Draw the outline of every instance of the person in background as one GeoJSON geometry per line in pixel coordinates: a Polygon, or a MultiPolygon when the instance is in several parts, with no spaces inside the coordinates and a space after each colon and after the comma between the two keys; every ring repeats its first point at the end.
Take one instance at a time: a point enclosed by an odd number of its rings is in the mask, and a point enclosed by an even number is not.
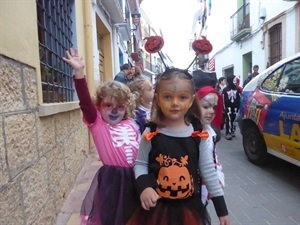
{"type": "Polygon", "coordinates": [[[122,82],[120,83],[126,84],[134,80],[134,75],[135,74],[131,73],[131,69],[130,65],[126,63],[127,64],[125,64],[121,67],[121,71],[117,74],[115,75],[114,80],[117,81],[122,82]]]}
{"type": "MultiPolygon", "coordinates": [[[[210,86],[204,86],[199,88],[196,92],[196,101],[198,105],[200,114],[200,121],[204,130],[207,130],[209,135],[206,140],[201,140],[200,145],[200,149],[204,149],[210,152],[211,156],[213,159],[217,173],[219,181],[223,189],[225,186],[225,181],[224,174],[222,171],[222,167],[218,159],[216,150],[217,136],[216,132],[211,126],[211,124],[215,118],[215,117],[221,120],[223,103],[222,102],[222,97],[216,89],[210,86]]],[[[205,185],[205,181],[202,184],[202,191],[201,198],[204,205],[207,205],[210,198],[209,194],[205,185]]]]}
{"type": "Polygon", "coordinates": [[[240,92],[241,94],[243,90],[243,87],[240,86],[240,78],[238,77],[236,77],[236,85],[240,92]]]}
{"type": "Polygon", "coordinates": [[[142,79],[143,79],[142,74],[141,68],[137,66],[133,66],[133,68],[132,66],[130,71],[132,75],[133,73],[133,80],[142,79]]]}
{"type": "Polygon", "coordinates": [[[226,87],[226,78],[224,77],[220,77],[218,80],[217,87],[216,88],[219,92],[221,96],[222,94],[223,89],[226,87]]]}
{"type": "Polygon", "coordinates": [[[139,127],[140,133],[142,134],[145,128],[145,124],[150,120],[150,115],[151,107],[154,95],[154,89],[152,84],[149,80],[145,79],[139,79],[133,81],[128,84],[128,86],[132,92],[134,94],[137,96],[136,101],[136,106],[137,106],[135,115],[134,119],[137,124],[139,127]]]}
{"type": "MultiPolygon", "coordinates": [[[[223,90],[226,86],[226,78],[224,77],[220,77],[218,80],[217,86],[216,87],[216,91],[217,89],[222,97],[222,95],[223,90]]],[[[221,131],[224,127],[225,121],[225,112],[223,109],[222,114],[222,122],[220,126],[221,131]]]]}
{"type": "Polygon", "coordinates": [[[125,225],[138,203],[138,196],[134,187],[135,178],[133,169],[139,144],[140,134],[135,123],[129,117],[134,116],[135,106],[135,98],[128,87],[124,84],[116,81],[108,81],[103,83],[97,88],[95,100],[93,102],[89,93],[84,73],[84,68],[85,64],[81,56],[80,58],[77,51],[72,49],[66,52],[67,57],[62,59],[72,66],[75,74],[74,77],[75,88],[79,99],[79,104],[83,114],[83,121],[86,125],[91,133],[99,156],[103,164],[97,172],[83,201],[80,214],[81,220],[81,225],[99,225],[110,224],[125,225]]]}
{"type": "MultiPolygon", "coordinates": [[[[215,88],[217,82],[217,78],[213,79],[209,73],[209,75],[198,73],[193,73],[193,80],[195,85],[196,91],[196,96],[195,100],[198,105],[200,118],[200,122],[203,129],[208,131],[209,137],[205,140],[201,140],[200,149],[204,149],[210,151],[212,157],[214,161],[219,181],[223,189],[225,186],[224,175],[222,171],[222,166],[218,160],[217,151],[217,142],[221,139],[217,136],[221,136],[218,128],[220,128],[222,122],[223,106],[223,100],[221,94],[215,88]]],[[[201,197],[202,201],[205,206],[209,203],[210,197],[204,182],[202,182],[202,188],[201,197]]]]}
{"type": "Polygon", "coordinates": [[[226,139],[228,140],[232,140],[232,137],[235,137],[235,123],[236,115],[238,112],[240,105],[240,99],[241,93],[239,89],[237,87],[237,83],[236,76],[232,75],[231,75],[227,77],[227,85],[223,90],[222,94],[224,107],[225,115],[225,119],[226,139]]]}
{"type": "Polygon", "coordinates": [[[245,81],[244,80],[243,87],[244,87],[255,77],[259,74],[258,69],[259,71],[259,67],[258,65],[254,65],[253,68],[253,73],[249,75],[245,81]]]}
{"type": "Polygon", "coordinates": [[[196,118],[199,122],[199,111],[194,100],[195,96],[195,86],[188,71],[175,68],[167,68],[158,78],[155,88],[155,93],[151,111],[151,120],[148,127],[146,127],[141,140],[135,167],[136,184],[137,190],[140,196],[141,207],[133,214],[127,225],[199,225],[210,224],[209,216],[206,209],[202,203],[200,192],[201,188],[200,179],[200,175],[204,179],[215,206],[216,211],[222,225],[229,225],[230,223],[223,191],[219,183],[213,160],[210,152],[205,149],[199,149],[200,138],[207,139],[207,132],[197,129],[200,127],[194,126],[190,121],[196,118]]]}
{"type": "MultiPolygon", "coordinates": [[[[197,90],[202,87],[206,86],[210,86],[214,88],[216,88],[217,84],[218,84],[218,80],[215,72],[205,71],[201,70],[203,69],[199,69],[194,71],[193,70],[193,75],[192,79],[194,83],[196,90],[197,90]]],[[[222,128],[223,120],[218,117],[215,117],[212,122],[211,124],[213,128],[217,134],[217,142],[220,141],[221,137],[221,131],[220,131],[222,128]]]]}

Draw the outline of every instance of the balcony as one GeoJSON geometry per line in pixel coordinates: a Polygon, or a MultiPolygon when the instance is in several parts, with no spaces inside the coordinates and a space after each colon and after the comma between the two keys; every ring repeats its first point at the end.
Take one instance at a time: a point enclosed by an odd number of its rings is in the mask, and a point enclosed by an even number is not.
{"type": "Polygon", "coordinates": [[[115,25],[118,27],[120,35],[121,35],[123,41],[130,41],[131,39],[131,32],[130,25],[127,21],[127,23],[123,22],[125,23],[116,23],[115,25]]]}
{"type": "Polygon", "coordinates": [[[233,14],[230,18],[231,22],[231,26],[230,37],[232,41],[238,41],[240,40],[247,35],[251,33],[250,20],[250,7],[249,3],[246,4],[241,6],[238,10],[238,11],[233,14]]]}
{"type": "Polygon", "coordinates": [[[122,1],[120,0],[98,0],[100,3],[100,5],[104,6],[104,7],[107,11],[113,23],[122,23],[124,22],[124,18],[122,10],[122,1]]]}
{"type": "Polygon", "coordinates": [[[153,82],[154,77],[157,72],[157,68],[150,62],[146,60],[143,60],[143,64],[144,68],[143,75],[147,77],[148,77],[149,80],[153,82]]]}

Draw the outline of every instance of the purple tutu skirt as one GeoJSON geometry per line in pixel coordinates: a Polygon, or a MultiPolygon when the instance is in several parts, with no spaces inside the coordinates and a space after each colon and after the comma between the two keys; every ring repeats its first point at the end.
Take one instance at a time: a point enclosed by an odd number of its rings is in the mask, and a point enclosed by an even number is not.
{"type": "Polygon", "coordinates": [[[82,204],[81,211],[81,225],[125,225],[127,221],[139,204],[139,199],[135,189],[134,183],[135,181],[133,168],[130,168],[104,165],[99,169],[94,178],[82,204]]]}

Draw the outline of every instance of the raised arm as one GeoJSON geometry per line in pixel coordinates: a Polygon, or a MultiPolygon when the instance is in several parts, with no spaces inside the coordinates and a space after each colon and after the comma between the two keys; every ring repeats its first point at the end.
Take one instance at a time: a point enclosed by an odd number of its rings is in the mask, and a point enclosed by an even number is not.
{"type": "Polygon", "coordinates": [[[66,51],[67,58],[63,57],[64,61],[71,65],[74,71],[74,79],[75,87],[80,102],[79,104],[81,109],[83,113],[83,115],[86,121],[91,124],[95,122],[97,116],[97,112],[96,108],[93,103],[89,92],[85,78],[84,71],[85,63],[82,57],[79,57],[78,52],[78,51],[71,48],[71,49],[66,51]]]}

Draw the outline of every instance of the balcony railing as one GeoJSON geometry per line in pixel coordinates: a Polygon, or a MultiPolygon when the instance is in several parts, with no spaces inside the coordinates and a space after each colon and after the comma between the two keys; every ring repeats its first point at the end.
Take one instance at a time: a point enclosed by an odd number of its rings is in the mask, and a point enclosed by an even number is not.
{"type": "Polygon", "coordinates": [[[155,65],[154,65],[148,61],[146,60],[144,60],[144,69],[148,69],[147,70],[152,72],[155,73],[156,73],[156,70],[155,65]]]}
{"type": "Polygon", "coordinates": [[[231,23],[231,40],[235,41],[239,41],[242,38],[251,33],[250,20],[250,4],[248,3],[243,5],[230,17],[231,23]]]}

